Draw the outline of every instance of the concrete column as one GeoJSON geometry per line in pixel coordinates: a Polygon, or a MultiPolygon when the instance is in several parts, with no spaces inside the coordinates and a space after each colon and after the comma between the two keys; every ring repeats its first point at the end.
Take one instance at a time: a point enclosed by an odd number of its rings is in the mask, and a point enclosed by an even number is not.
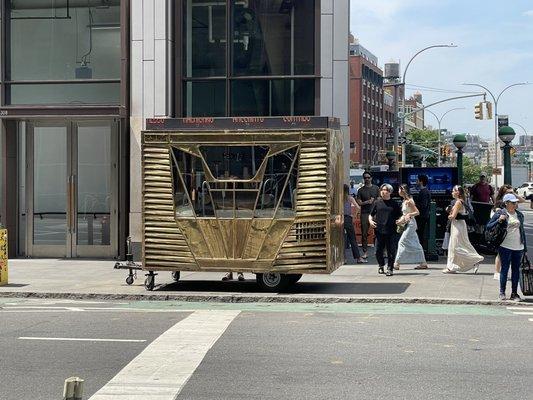
{"type": "Polygon", "coordinates": [[[349,0],[323,0],[321,4],[320,49],[321,88],[320,97],[320,108],[321,116],[339,117],[344,140],[344,150],[345,178],[348,179],[349,173],[349,156],[350,148],[349,125],[349,68],[348,64],[349,54],[349,21],[350,9],[349,0]]]}
{"type": "Polygon", "coordinates": [[[173,81],[172,58],[174,44],[173,39],[173,18],[174,0],[131,0],[131,68],[130,131],[130,207],[129,222],[134,258],[138,260],[140,256],[141,230],[141,133],[145,126],[146,119],[156,117],[168,117],[173,115],[173,81]]]}

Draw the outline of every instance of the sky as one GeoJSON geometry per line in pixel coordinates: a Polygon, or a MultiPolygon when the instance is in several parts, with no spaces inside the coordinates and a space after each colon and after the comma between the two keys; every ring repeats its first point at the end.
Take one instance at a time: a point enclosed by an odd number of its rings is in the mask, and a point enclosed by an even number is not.
{"type": "MultiPolygon", "coordinates": [[[[521,124],[529,134],[533,134],[533,0],[355,0],[351,0],[350,21],[351,31],[361,44],[378,57],[380,66],[389,61],[400,61],[401,71],[416,52],[428,46],[438,44],[456,44],[458,48],[443,48],[431,49],[418,55],[411,64],[406,75],[407,97],[417,91],[422,92],[424,104],[429,104],[443,99],[469,94],[464,92],[478,92],[477,88],[463,86],[462,83],[479,83],[488,88],[496,97],[507,85],[519,82],[531,82],[531,85],[514,87],[504,93],[498,103],[498,114],[509,115],[509,122],[521,124]],[[427,88],[443,89],[446,91],[437,91],[427,88]]],[[[474,105],[479,98],[470,98],[447,102],[430,108],[439,117],[451,108],[466,108],[448,113],[440,126],[456,133],[477,134],[487,139],[494,139],[494,120],[475,120],[474,115],[474,105]]],[[[437,120],[427,112],[425,124],[437,127],[437,120]]],[[[524,129],[511,124],[518,136],[524,134],[524,129]]]]}

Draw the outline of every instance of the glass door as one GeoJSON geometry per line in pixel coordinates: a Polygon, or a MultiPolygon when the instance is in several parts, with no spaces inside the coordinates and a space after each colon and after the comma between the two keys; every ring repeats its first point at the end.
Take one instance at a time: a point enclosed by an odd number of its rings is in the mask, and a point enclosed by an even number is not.
{"type": "Polygon", "coordinates": [[[28,164],[27,171],[26,199],[28,203],[27,222],[27,233],[30,237],[27,241],[27,255],[37,257],[71,257],[70,216],[72,190],[71,185],[71,167],[72,161],[68,150],[71,146],[71,137],[69,125],[64,123],[41,122],[43,123],[29,123],[26,143],[28,164]]]}
{"type": "Polygon", "coordinates": [[[26,149],[28,162],[26,178],[27,182],[26,189],[27,212],[26,225],[26,255],[33,257],[114,257],[117,253],[117,232],[118,228],[117,197],[117,123],[113,121],[96,121],[50,122],[28,122],[26,149]]]}
{"type": "Polygon", "coordinates": [[[74,191],[73,205],[72,236],[73,256],[82,257],[112,257],[117,255],[117,201],[116,190],[118,186],[117,175],[116,146],[117,130],[116,122],[108,121],[84,121],[73,123],[73,160],[72,171],[74,191]]]}

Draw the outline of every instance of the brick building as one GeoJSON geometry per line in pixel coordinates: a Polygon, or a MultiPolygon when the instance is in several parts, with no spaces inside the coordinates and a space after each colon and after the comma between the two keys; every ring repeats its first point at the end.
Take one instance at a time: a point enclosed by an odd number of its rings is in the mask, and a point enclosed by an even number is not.
{"type": "Polygon", "coordinates": [[[378,66],[377,58],[355,40],[350,45],[350,55],[349,59],[350,77],[349,89],[350,103],[349,119],[350,131],[350,160],[354,163],[363,166],[372,165],[378,162],[379,151],[385,150],[385,138],[387,134],[383,129],[386,124],[392,126],[392,96],[387,95],[387,107],[384,103],[383,72],[378,66]]]}

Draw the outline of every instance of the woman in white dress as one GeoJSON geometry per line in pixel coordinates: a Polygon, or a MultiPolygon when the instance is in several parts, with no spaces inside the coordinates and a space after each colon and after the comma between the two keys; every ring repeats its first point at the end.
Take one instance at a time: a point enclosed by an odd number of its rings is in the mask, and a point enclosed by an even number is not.
{"type": "Polygon", "coordinates": [[[448,218],[451,220],[450,237],[448,249],[447,267],[442,271],[445,273],[465,272],[475,267],[474,273],[477,273],[478,265],[485,258],[479,255],[470,242],[468,236],[468,232],[465,218],[468,214],[464,204],[467,204],[464,189],[458,185],[453,188],[452,197],[456,200],[448,218]]]}
{"type": "Polygon", "coordinates": [[[428,267],[425,258],[424,251],[420,243],[417,233],[417,223],[415,217],[420,214],[410,193],[408,185],[402,184],[399,188],[399,194],[403,199],[401,210],[403,215],[396,221],[397,225],[404,228],[398,243],[398,249],[394,265],[394,269],[400,269],[400,264],[417,264],[416,269],[427,269],[428,267]]]}

